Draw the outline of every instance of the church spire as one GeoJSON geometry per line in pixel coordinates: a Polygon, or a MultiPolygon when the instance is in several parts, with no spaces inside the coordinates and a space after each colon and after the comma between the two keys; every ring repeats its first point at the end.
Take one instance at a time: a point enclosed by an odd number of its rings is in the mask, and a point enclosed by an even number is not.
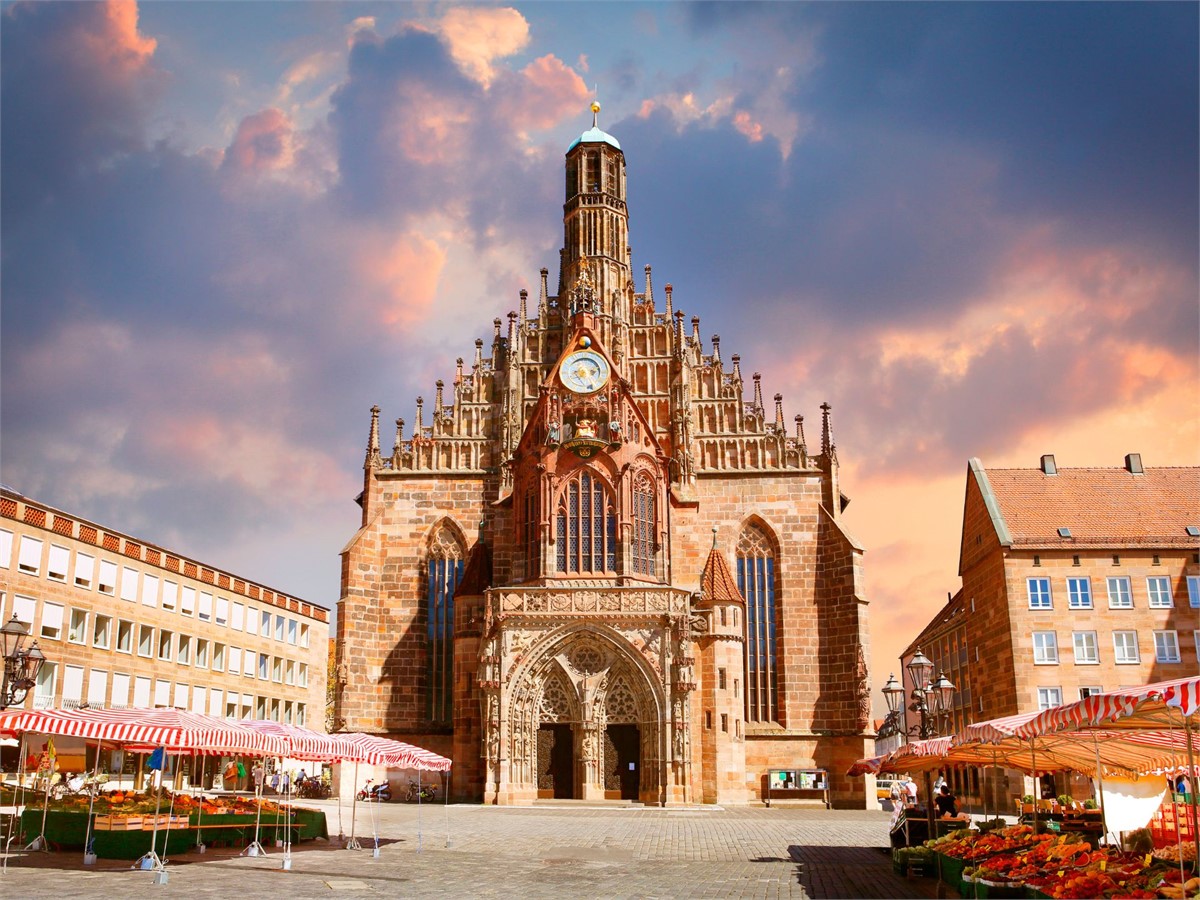
{"type": "Polygon", "coordinates": [[[379,424],[380,407],[374,404],[371,409],[371,420],[368,446],[364,463],[364,468],[371,469],[380,467],[382,463],[380,452],[378,423],[379,424]]]}

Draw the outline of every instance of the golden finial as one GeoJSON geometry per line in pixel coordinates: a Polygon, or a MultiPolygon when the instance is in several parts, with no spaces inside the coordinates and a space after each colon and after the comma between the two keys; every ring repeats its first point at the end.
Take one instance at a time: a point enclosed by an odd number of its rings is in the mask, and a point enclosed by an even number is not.
{"type": "Polygon", "coordinates": [[[593,128],[598,128],[598,114],[601,109],[601,104],[594,99],[590,106],[591,110],[593,113],[593,128]]]}

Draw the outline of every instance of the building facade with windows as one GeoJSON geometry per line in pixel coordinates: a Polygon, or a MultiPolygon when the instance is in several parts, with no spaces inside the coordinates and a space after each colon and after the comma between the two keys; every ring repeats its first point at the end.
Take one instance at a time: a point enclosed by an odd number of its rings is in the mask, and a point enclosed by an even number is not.
{"type": "Polygon", "coordinates": [[[362,526],[345,547],[337,632],[335,727],[381,733],[428,746],[453,758],[455,797],[520,804],[540,797],[625,798],[651,803],[744,802],[761,794],[772,769],[827,768],[835,804],[865,806],[863,783],[842,775],[870,741],[866,612],[860,546],[846,533],[828,405],[822,408],[820,448],[810,452],[799,416],[793,434],[785,427],[781,395],[766,409],[758,373],[747,384],[738,355],[723,358],[718,335],[703,342],[697,317],[686,330],[670,284],[656,297],[648,265],[638,291],[629,250],[625,160],[618,141],[594,124],[565,153],[564,241],[555,293],[544,268],[535,301],[521,290],[517,310],[494,320],[489,355],[479,338],[469,362],[459,358],[450,387],[438,380],[431,411],[419,397],[411,438],[398,418],[390,454],[381,448],[378,407],[372,410],[361,497],[362,526]]]}
{"type": "Polygon", "coordinates": [[[1137,454],[1129,454],[1122,468],[1059,468],[1053,456],[1044,456],[1036,469],[987,469],[975,458],[968,465],[960,555],[961,589],[904,651],[901,667],[919,647],[958,688],[947,731],[968,723],[1052,707],[1107,690],[1196,675],[1200,670],[1200,469],[1192,467],[1146,468],[1137,454]]]}
{"type": "Polygon", "coordinates": [[[24,705],[36,707],[172,707],[224,717],[272,719],[324,731],[328,610],[229,573],[2,488],[0,492],[0,617],[7,622],[14,616],[29,627],[47,659],[24,705]]]}

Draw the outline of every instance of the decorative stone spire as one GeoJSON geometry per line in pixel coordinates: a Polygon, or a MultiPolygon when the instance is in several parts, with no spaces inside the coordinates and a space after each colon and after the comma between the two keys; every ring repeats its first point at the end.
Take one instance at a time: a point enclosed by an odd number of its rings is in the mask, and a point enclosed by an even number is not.
{"type": "Polygon", "coordinates": [[[652,283],[651,264],[646,264],[644,268],[645,274],[645,302],[653,312],[654,307],[654,301],[652,283]]]}
{"type": "Polygon", "coordinates": [[[414,440],[420,440],[424,438],[423,413],[423,397],[419,396],[416,400],[416,415],[414,431],[414,440]]]}
{"type": "MultiPolygon", "coordinates": [[[[683,325],[684,313],[681,311],[674,314],[674,320],[675,324],[674,331],[674,356],[681,359],[683,355],[683,325]]],[[[670,291],[668,286],[667,296],[668,310],[670,307],[670,291]]]]}
{"type": "Polygon", "coordinates": [[[803,415],[795,415],[796,437],[799,447],[802,453],[806,453],[806,441],[803,426],[804,419],[803,415]]]}
{"type": "Polygon", "coordinates": [[[826,402],[821,404],[822,416],[822,435],[821,452],[828,455],[836,449],[832,438],[831,430],[830,417],[831,406],[826,402]]]}
{"type": "Polygon", "coordinates": [[[436,391],[435,395],[434,414],[434,421],[435,425],[441,418],[443,411],[443,392],[444,384],[443,380],[438,379],[435,384],[436,391]]]}
{"type": "Polygon", "coordinates": [[[380,452],[378,424],[380,411],[379,405],[373,405],[371,409],[371,420],[368,446],[363,468],[370,469],[379,468],[382,464],[380,452]]]}
{"type": "Polygon", "coordinates": [[[401,468],[402,458],[404,420],[400,417],[395,421],[396,427],[396,432],[393,447],[392,458],[391,456],[393,470],[401,468]]]}
{"type": "Polygon", "coordinates": [[[702,351],[702,345],[699,326],[700,326],[700,317],[694,315],[691,320],[692,324],[692,329],[691,338],[693,346],[696,347],[698,352],[702,351]]]}
{"type": "Polygon", "coordinates": [[[481,371],[483,358],[482,353],[483,342],[482,338],[477,338],[475,342],[475,349],[474,370],[477,372],[481,371]]]}
{"type": "Polygon", "coordinates": [[[460,356],[456,361],[456,373],[454,383],[456,386],[462,383],[463,377],[463,370],[464,360],[460,356]]]}
{"type": "Polygon", "coordinates": [[[540,287],[537,312],[539,321],[547,309],[548,303],[548,269],[544,267],[540,271],[540,287]]]}
{"type": "Polygon", "coordinates": [[[517,325],[518,319],[518,313],[515,311],[510,311],[507,316],[508,320],[508,355],[511,360],[515,361],[517,351],[518,329],[517,325]]]}
{"type": "Polygon", "coordinates": [[[527,321],[527,307],[528,291],[525,289],[521,289],[519,293],[520,300],[519,309],[519,324],[523,327],[527,321]]]}
{"type": "Polygon", "coordinates": [[[666,296],[665,305],[665,313],[666,319],[669,323],[674,317],[673,306],[673,286],[669,281],[664,288],[666,296]]]}
{"type": "Polygon", "coordinates": [[[785,435],[785,429],[782,404],[783,395],[779,393],[774,394],[775,406],[775,429],[778,434],[785,435]]]}
{"type": "Polygon", "coordinates": [[[763,403],[761,384],[761,373],[756,372],[752,374],[753,384],[753,409],[761,416],[765,410],[763,403]]]}
{"type": "Polygon", "coordinates": [[[731,377],[736,382],[742,382],[742,374],[740,368],[740,354],[734,354],[731,358],[733,366],[731,377]]]}
{"type": "Polygon", "coordinates": [[[720,350],[720,338],[719,334],[714,334],[711,339],[712,343],[712,366],[719,368],[721,365],[720,350]]]}

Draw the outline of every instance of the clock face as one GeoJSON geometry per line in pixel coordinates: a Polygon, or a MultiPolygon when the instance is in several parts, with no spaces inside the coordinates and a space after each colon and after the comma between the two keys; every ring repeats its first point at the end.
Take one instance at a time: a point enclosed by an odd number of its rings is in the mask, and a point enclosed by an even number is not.
{"type": "Polygon", "coordinates": [[[586,394],[597,391],[607,383],[611,371],[606,360],[596,352],[589,350],[580,350],[570,354],[561,363],[559,371],[560,379],[567,388],[576,393],[586,394]]]}

